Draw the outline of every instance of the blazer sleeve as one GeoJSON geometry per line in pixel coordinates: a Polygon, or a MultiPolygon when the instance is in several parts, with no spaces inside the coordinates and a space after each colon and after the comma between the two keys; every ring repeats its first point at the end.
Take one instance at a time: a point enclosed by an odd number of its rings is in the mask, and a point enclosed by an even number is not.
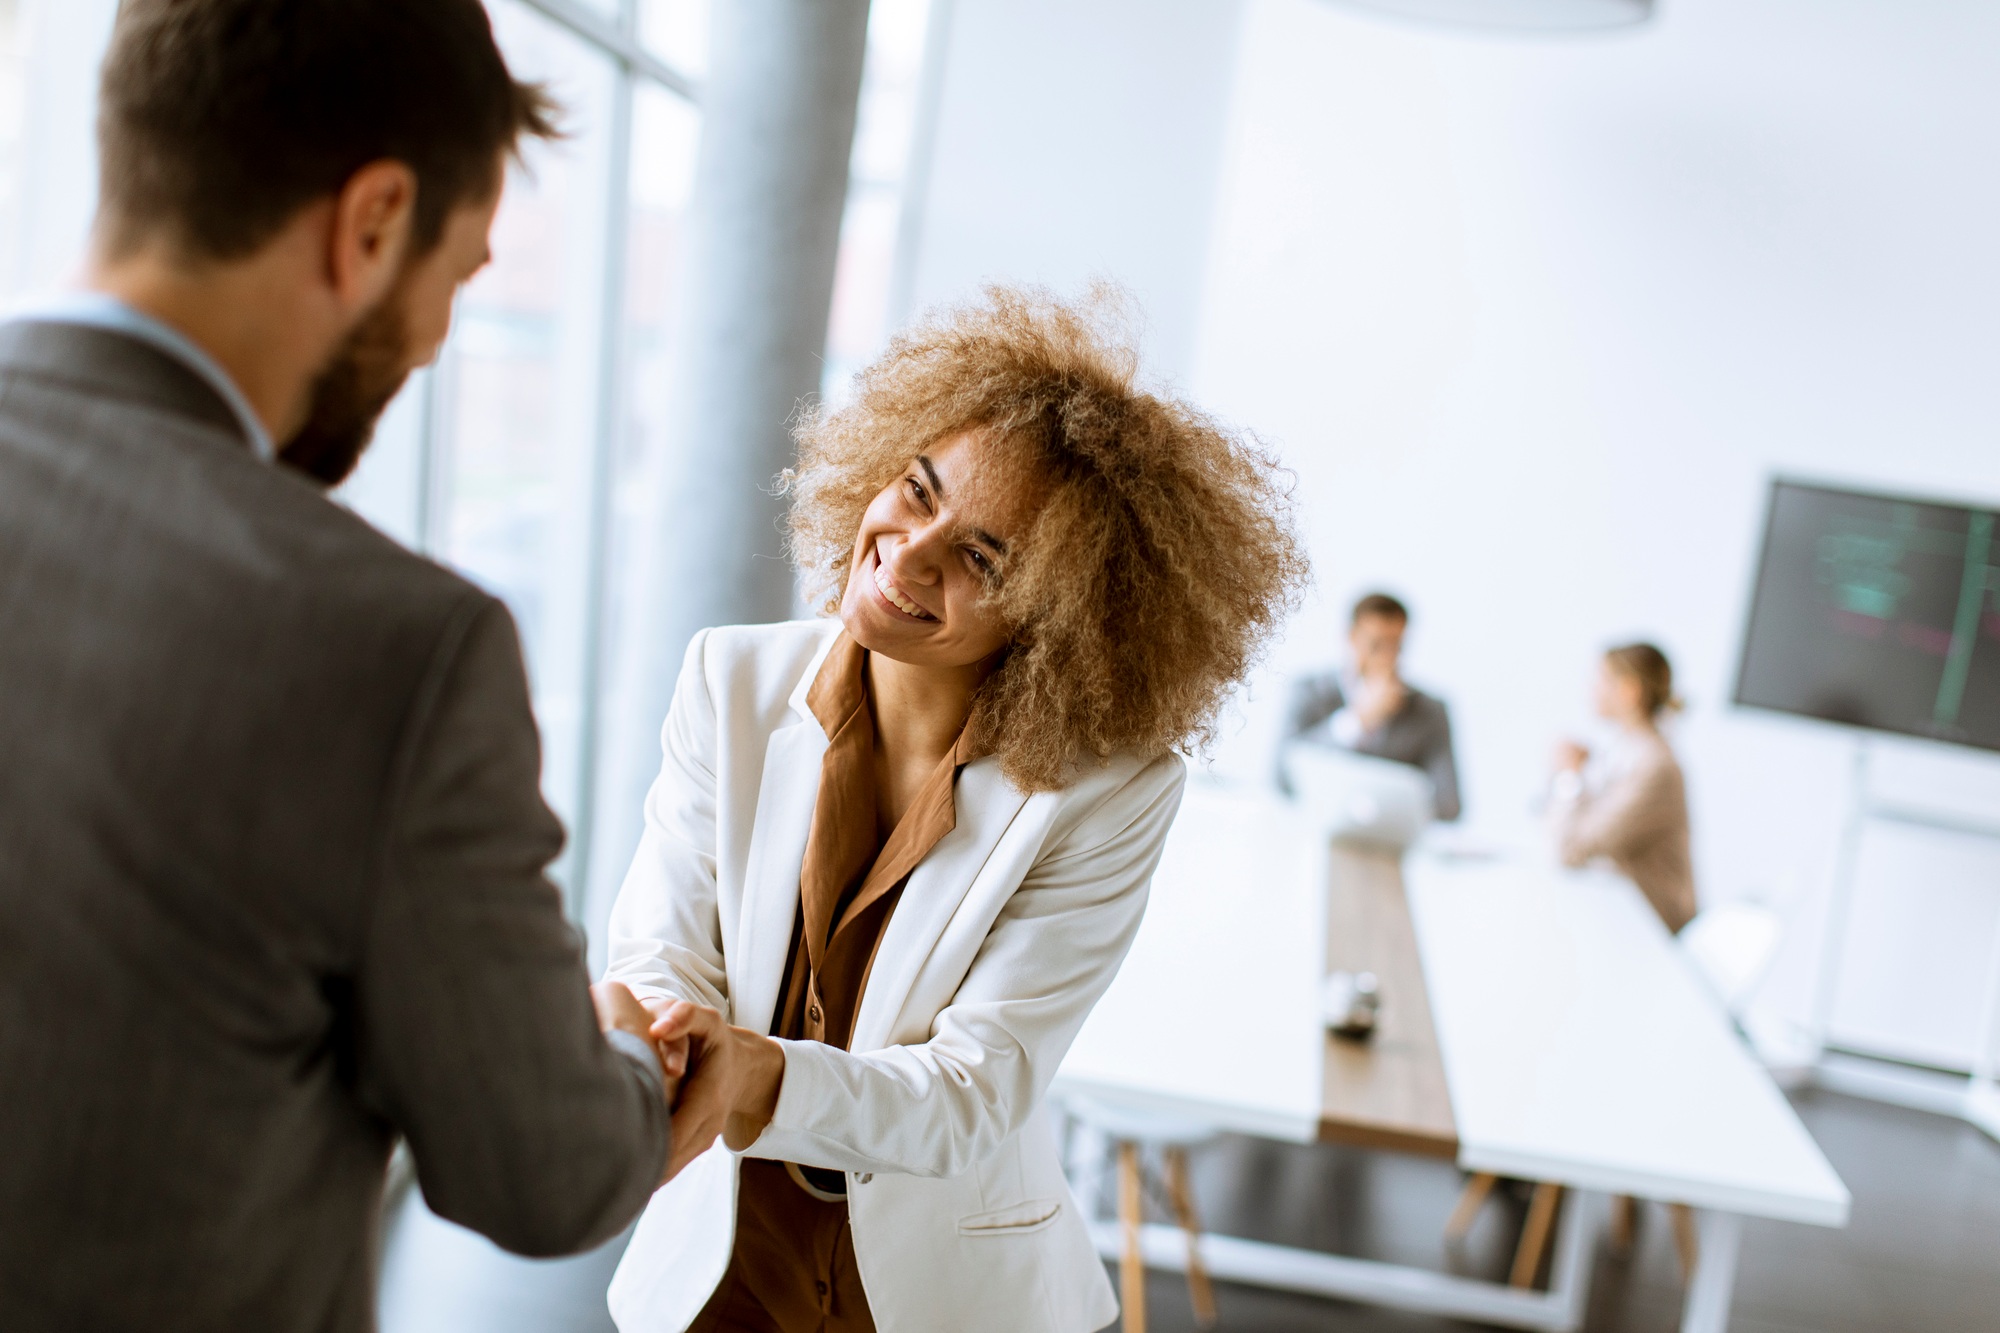
{"type": "Polygon", "coordinates": [[[986,1157],[1020,1126],[1045,1092],[1082,1024],[1121,966],[1143,916],[1148,887],[1181,797],[1185,771],[1179,758],[1167,755],[1138,774],[1038,862],[1000,913],[951,1004],[937,1015],[926,1043],[857,1054],[814,1042],[783,1042],[787,1064],[774,1117],[748,1154],[834,1169],[944,1177],[959,1174],[986,1157]]]}
{"type": "Polygon", "coordinates": [[[645,800],[642,840],[610,914],[606,979],[622,981],[642,997],[686,999],[728,1013],[728,989],[718,901],[717,850],[717,717],[704,666],[709,631],[703,629],[690,643],[662,733],[663,765],[645,800]]]}
{"type": "Polygon", "coordinates": [[[1581,792],[1554,810],[1559,855],[1567,866],[1580,866],[1597,856],[1618,858],[1669,830],[1675,818],[1672,788],[1678,773],[1667,761],[1650,760],[1625,773],[1599,793],[1581,792]]]}
{"type": "Polygon", "coordinates": [[[657,1063],[638,1061],[608,1045],[594,1017],[582,948],[544,871],[562,845],[562,828],[541,799],[539,744],[514,624],[501,604],[483,597],[468,606],[442,644],[409,723],[391,790],[383,871],[365,930],[356,989],[359,1076],[367,1099],[406,1136],[426,1200],[435,1211],[523,1255],[575,1252],[616,1234],[644,1206],[663,1170],[670,1128],[657,1063]]]}

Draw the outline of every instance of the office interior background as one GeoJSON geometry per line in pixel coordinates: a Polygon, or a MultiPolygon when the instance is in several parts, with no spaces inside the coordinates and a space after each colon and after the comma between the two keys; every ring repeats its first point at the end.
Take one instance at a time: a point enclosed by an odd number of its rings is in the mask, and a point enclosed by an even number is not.
{"type": "MultiPolygon", "coordinates": [[[[1646,636],[1673,655],[1690,706],[1673,734],[1688,776],[1703,905],[1749,898],[1779,910],[1784,939],[1756,1002],[1775,1022],[1808,1020],[1856,748],[1866,745],[1879,793],[1989,821],[2000,808],[2000,757],[1743,710],[1730,703],[1769,480],[1781,476],[1994,505],[2000,494],[2000,8],[1973,0],[1662,0],[1649,23],[1609,33],[1528,36],[1398,20],[1328,0],[874,0],[821,389],[829,400],[910,316],[1000,278],[1076,292],[1096,277],[1121,283],[1143,312],[1146,372],[1259,435],[1291,467],[1318,580],[1310,602],[1239,703],[1209,763],[1220,774],[1258,781],[1271,765],[1288,678],[1338,659],[1351,597],[1384,586],[1413,605],[1409,675],[1453,704],[1470,837],[1528,840],[1553,740],[1587,732],[1590,675],[1605,644],[1646,636]]],[[[545,790],[573,833],[558,875],[578,924],[596,936],[634,843],[651,738],[646,664],[672,660],[641,565],[647,533],[678,521],[672,375],[679,252],[697,162],[708,17],[705,0],[488,0],[509,59],[558,91],[574,132],[515,171],[495,237],[495,263],[465,293],[445,356],[404,391],[344,501],[504,597],[521,624],[545,740],[545,790]]],[[[1942,1071],[1987,1067],[2000,1040],[2000,842],[1873,825],[1863,834],[1832,1025],[1843,1046],[1942,1071]]],[[[16,299],[59,285],[75,265],[94,198],[91,100],[116,0],[0,0],[0,284],[16,299]]],[[[406,1284],[404,1327],[474,1327],[442,1312],[465,1293],[391,1258],[385,1282],[406,1284]]],[[[521,1300],[513,1327],[574,1326],[521,1300]]]]}

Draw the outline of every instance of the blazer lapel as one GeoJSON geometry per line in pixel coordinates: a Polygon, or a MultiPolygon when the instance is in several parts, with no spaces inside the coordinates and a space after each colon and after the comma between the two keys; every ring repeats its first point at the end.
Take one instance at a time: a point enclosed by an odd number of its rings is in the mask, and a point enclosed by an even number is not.
{"type": "Polygon", "coordinates": [[[998,759],[986,758],[967,765],[959,776],[956,794],[957,823],[909,877],[873,960],[849,1048],[858,1052],[882,1047],[918,976],[994,850],[1028,799],[1002,776],[998,759]]]}
{"type": "Polygon", "coordinates": [[[745,864],[742,909],[730,978],[733,1024],[764,1033],[770,1029],[787,959],[800,896],[800,875],[814,810],[828,738],[804,701],[832,639],[830,635],[790,698],[790,717],[769,735],[752,833],[752,844],[745,864]]]}

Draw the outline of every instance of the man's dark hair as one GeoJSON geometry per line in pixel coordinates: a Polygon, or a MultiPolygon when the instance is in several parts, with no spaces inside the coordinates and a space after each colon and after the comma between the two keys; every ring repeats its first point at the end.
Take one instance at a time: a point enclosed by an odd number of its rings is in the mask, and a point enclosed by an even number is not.
{"type": "Polygon", "coordinates": [[[1410,618],[1407,607],[1397,598],[1382,592],[1372,592],[1358,599],[1352,610],[1350,624],[1356,624],[1365,617],[1374,616],[1392,619],[1407,624],[1410,618]]]}
{"type": "Polygon", "coordinates": [[[311,202],[337,193],[359,168],[387,158],[409,165],[418,180],[412,240],[418,254],[435,247],[453,210],[491,196],[498,157],[525,136],[553,137],[553,104],[542,88],[511,77],[480,0],[124,0],[104,67],[100,103],[101,197],[112,248],[123,251],[162,229],[192,258],[231,259],[254,252],[311,202]]]}

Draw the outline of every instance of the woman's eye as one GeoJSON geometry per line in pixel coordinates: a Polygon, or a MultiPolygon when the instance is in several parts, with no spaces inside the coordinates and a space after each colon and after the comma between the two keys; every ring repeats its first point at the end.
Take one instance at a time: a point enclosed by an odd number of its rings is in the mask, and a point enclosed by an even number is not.
{"type": "Polygon", "coordinates": [[[907,477],[906,482],[907,494],[911,501],[918,506],[927,507],[927,496],[922,484],[916,477],[907,477]]]}

